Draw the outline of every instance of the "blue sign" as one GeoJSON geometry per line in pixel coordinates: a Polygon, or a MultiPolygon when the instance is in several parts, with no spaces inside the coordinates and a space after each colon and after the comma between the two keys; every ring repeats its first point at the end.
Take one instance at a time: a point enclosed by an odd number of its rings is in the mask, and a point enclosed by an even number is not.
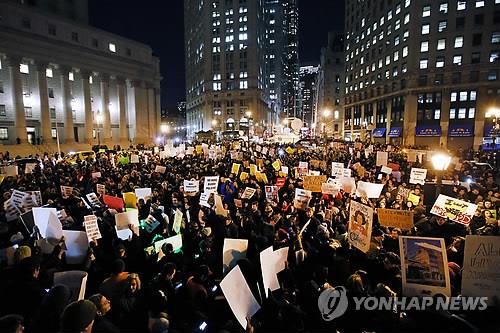
{"type": "Polygon", "coordinates": [[[470,137],[474,136],[474,125],[472,124],[450,124],[448,130],[448,136],[453,137],[470,137]]]}
{"type": "Polygon", "coordinates": [[[375,128],[372,132],[372,137],[376,137],[379,138],[384,137],[386,130],[386,128],[375,128]]]}
{"type": "Polygon", "coordinates": [[[417,126],[416,131],[416,136],[427,137],[440,137],[441,135],[441,127],[438,125],[427,125],[425,126],[417,126]]]}
{"type": "Polygon", "coordinates": [[[389,132],[388,136],[391,137],[400,137],[402,132],[402,128],[400,127],[392,127],[389,132]]]}
{"type": "MultiPolygon", "coordinates": [[[[494,125],[490,123],[485,123],[484,126],[484,132],[483,137],[493,137],[494,135],[494,125]]],[[[498,135],[498,130],[497,132],[497,137],[498,135]]]]}

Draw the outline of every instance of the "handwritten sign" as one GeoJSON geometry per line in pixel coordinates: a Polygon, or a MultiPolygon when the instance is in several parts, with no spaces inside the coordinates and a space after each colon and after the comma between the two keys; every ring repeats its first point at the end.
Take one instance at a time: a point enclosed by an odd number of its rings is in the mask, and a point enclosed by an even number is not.
{"type": "Polygon", "coordinates": [[[304,185],[304,189],[308,190],[312,192],[322,192],[322,183],[326,183],[327,177],[326,175],[321,175],[319,176],[303,176],[304,185]]]}
{"type": "Polygon", "coordinates": [[[477,205],[457,199],[440,194],[433,206],[430,213],[444,218],[448,218],[453,221],[459,223],[467,225],[471,222],[473,216],[477,208],[477,205]]]}
{"type": "Polygon", "coordinates": [[[365,253],[369,251],[372,229],[373,213],[373,209],[370,207],[362,204],[355,201],[351,201],[350,208],[350,213],[348,229],[348,240],[351,245],[357,248],[361,251],[365,253]]]}
{"type": "Polygon", "coordinates": [[[416,168],[412,168],[411,170],[410,177],[410,181],[408,181],[412,184],[420,184],[424,186],[427,173],[427,169],[416,168]]]}
{"type": "Polygon", "coordinates": [[[393,227],[403,229],[412,229],[414,225],[413,222],[413,215],[414,215],[413,211],[407,211],[391,209],[386,209],[378,208],[377,210],[378,220],[381,226],[393,227]]]}
{"type": "Polygon", "coordinates": [[[86,234],[87,232],[87,237],[89,241],[98,239],[102,238],[102,236],[99,229],[97,221],[97,217],[94,215],[86,215],[88,216],[84,216],[84,223],[86,234]]]}

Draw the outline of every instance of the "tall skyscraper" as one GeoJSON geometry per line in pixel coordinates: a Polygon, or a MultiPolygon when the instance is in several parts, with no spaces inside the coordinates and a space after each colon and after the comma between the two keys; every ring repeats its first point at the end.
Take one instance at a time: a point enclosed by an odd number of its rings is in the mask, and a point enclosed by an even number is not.
{"type": "MultiPolygon", "coordinates": [[[[231,130],[247,130],[257,135],[263,135],[266,130],[271,131],[278,122],[284,108],[283,102],[288,80],[296,77],[285,66],[284,55],[286,47],[295,48],[292,58],[297,57],[297,43],[290,40],[289,31],[297,34],[297,9],[292,10],[288,4],[296,4],[291,0],[211,0],[185,0],[184,5],[185,27],[186,84],[186,111],[189,130],[188,135],[192,136],[198,131],[211,129],[220,132],[231,130]],[[291,29],[284,29],[289,21],[291,29]]],[[[298,70],[295,66],[296,75],[298,81],[298,70]]]]}
{"type": "Polygon", "coordinates": [[[345,130],[351,137],[372,138],[376,141],[397,144],[438,146],[442,144],[454,148],[479,147],[483,140],[493,136],[491,130],[494,118],[488,119],[489,111],[500,106],[500,84],[498,78],[500,55],[500,0],[438,1],[368,1],[348,0],[346,7],[346,69],[345,130]]]}
{"type": "Polygon", "coordinates": [[[299,90],[297,102],[300,112],[299,117],[303,122],[305,127],[312,128],[313,121],[316,110],[317,105],[316,100],[317,95],[316,90],[317,78],[319,71],[319,66],[301,66],[300,69],[299,90]]]}

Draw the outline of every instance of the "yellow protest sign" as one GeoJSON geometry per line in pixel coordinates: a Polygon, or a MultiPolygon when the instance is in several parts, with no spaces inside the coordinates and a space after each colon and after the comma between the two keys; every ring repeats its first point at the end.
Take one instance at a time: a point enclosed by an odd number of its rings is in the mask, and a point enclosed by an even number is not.
{"type": "Polygon", "coordinates": [[[236,175],[238,175],[240,167],[240,164],[234,163],[232,164],[231,173],[232,173],[236,175]]]}
{"type": "Polygon", "coordinates": [[[134,192],[125,192],[127,193],[123,193],[123,200],[125,203],[125,207],[128,208],[132,208],[136,209],[137,207],[137,198],[134,192]]]}
{"type": "Polygon", "coordinates": [[[280,171],[281,167],[281,162],[278,160],[276,160],[276,161],[272,163],[273,168],[277,171],[280,171]]]}
{"type": "Polygon", "coordinates": [[[0,185],[2,183],[5,177],[2,175],[0,175],[0,185]]]}
{"type": "Polygon", "coordinates": [[[199,155],[203,154],[203,146],[199,145],[197,145],[196,148],[196,153],[199,155]]]}
{"type": "Polygon", "coordinates": [[[240,176],[240,180],[242,181],[246,181],[244,180],[248,179],[249,176],[247,172],[241,172],[240,176]]]}
{"type": "Polygon", "coordinates": [[[294,153],[295,151],[293,148],[289,147],[288,146],[285,150],[289,155],[290,153],[290,155],[294,153]]]}
{"type": "Polygon", "coordinates": [[[251,164],[250,167],[250,175],[255,176],[257,171],[257,165],[253,164],[251,164]]]}
{"type": "Polygon", "coordinates": [[[327,175],[321,175],[319,176],[303,176],[304,189],[313,192],[322,192],[322,184],[327,182],[327,175]]]}
{"type": "Polygon", "coordinates": [[[408,197],[408,201],[412,202],[416,207],[419,204],[420,200],[420,196],[418,196],[412,193],[410,193],[408,197]]]}
{"type": "Polygon", "coordinates": [[[378,220],[381,226],[393,227],[403,229],[412,229],[414,225],[413,222],[413,215],[414,215],[413,211],[409,211],[392,209],[386,209],[378,208],[377,210],[378,220]]]}
{"type": "Polygon", "coordinates": [[[260,181],[267,184],[268,182],[267,175],[265,173],[257,171],[256,173],[256,177],[257,181],[260,181]]]}

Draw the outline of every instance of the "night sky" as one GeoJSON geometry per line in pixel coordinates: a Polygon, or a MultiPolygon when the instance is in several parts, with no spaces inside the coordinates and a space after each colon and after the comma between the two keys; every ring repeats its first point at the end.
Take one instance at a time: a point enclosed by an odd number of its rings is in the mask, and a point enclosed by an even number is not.
{"type": "MultiPolygon", "coordinates": [[[[175,108],[176,103],[185,99],[184,52],[183,0],[142,0],[139,5],[137,0],[89,0],[89,8],[90,24],[98,28],[150,45],[153,49],[154,55],[159,57],[161,62],[162,84],[162,107],[175,108]]],[[[342,30],[344,9],[342,0],[299,0],[299,23],[300,45],[299,55],[301,64],[319,63],[320,49],[326,44],[328,31],[337,30],[342,30]]]]}

